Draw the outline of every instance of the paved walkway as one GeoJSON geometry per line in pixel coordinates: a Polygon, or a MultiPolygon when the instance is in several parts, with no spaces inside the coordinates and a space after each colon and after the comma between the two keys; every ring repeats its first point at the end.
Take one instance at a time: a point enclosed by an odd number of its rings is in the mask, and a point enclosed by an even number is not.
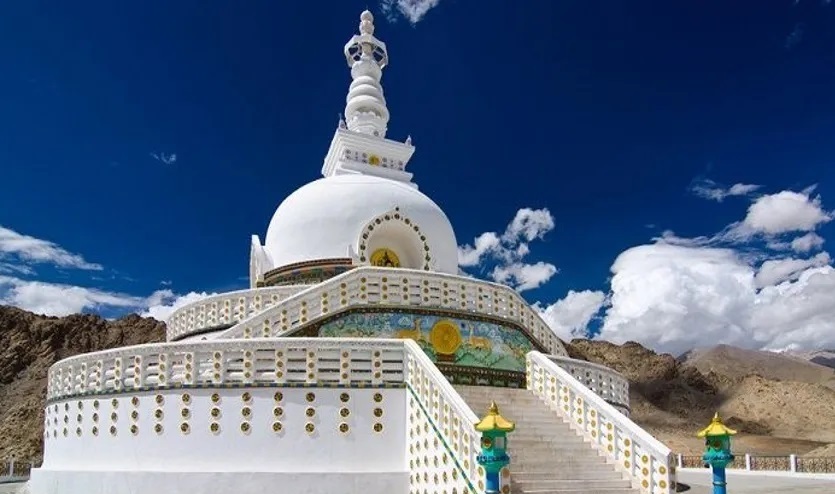
{"type": "MultiPolygon", "coordinates": [[[[729,472],[728,477],[728,490],[734,494],[761,494],[778,492],[782,494],[832,494],[835,490],[835,479],[830,480],[748,474],[744,474],[729,472]]],[[[678,471],[679,482],[687,486],[690,490],[680,491],[689,494],[712,494],[711,476],[709,470],[703,471],[678,471]]],[[[0,494],[18,494],[23,484],[0,484],[0,494]]]]}
{"type": "MultiPolygon", "coordinates": [[[[835,490],[835,479],[813,479],[803,478],[728,472],[727,482],[728,486],[728,491],[734,494],[788,493],[793,494],[832,494],[835,490]]],[[[677,471],[679,483],[690,487],[689,491],[679,490],[688,494],[712,494],[712,478],[709,468],[702,471],[677,471]]]]}

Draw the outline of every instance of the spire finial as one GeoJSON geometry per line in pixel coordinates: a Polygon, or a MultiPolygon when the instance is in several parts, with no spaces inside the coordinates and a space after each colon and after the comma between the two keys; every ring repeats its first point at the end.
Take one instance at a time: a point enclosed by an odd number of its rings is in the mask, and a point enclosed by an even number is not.
{"type": "Polygon", "coordinates": [[[366,9],[360,16],[359,34],[352,37],[345,46],[344,51],[353,81],[350,86],[345,109],[346,124],[349,130],[381,137],[385,137],[389,115],[380,81],[383,68],[388,64],[388,56],[385,44],[374,36],[373,14],[366,9]]]}
{"type": "Polygon", "coordinates": [[[374,18],[373,14],[367,9],[363,11],[360,17],[361,22],[359,26],[360,34],[374,35],[374,23],[373,25],[374,18]]]}

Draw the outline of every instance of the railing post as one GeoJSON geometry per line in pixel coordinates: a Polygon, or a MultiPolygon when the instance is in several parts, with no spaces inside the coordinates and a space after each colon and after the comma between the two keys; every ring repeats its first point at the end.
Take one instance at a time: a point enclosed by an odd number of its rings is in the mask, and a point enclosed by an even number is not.
{"type": "Polygon", "coordinates": [[[796,454],[792,454],[789,456],[790,464],[790,470],[792,473],[796,473],[797,469],[797,458],[796,454]]]}
{"type": "Polygon", "coordinates": [[[683,454],[681,453],[679,453],[676,455],[677,467],[679,469],[683,468],[683,454]]]}
{"type": "Polygon", "coordinates": [[[15,462],[14,458],[11,458],[9,462],[9,466],[8,477],[10,478],[14,476],[15,466],[15,462]]]}
{"type": "Polygon", "coordinates": [[[750,453],[746,453],[745,456],[745,469],[748,471],[752,470],[751,469],[751,457],[750,453]]]}

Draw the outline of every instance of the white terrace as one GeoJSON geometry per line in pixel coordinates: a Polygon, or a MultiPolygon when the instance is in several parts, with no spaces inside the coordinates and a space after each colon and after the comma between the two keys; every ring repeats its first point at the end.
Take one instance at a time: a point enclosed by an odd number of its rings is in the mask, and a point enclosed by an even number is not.
{"type": "MultiPolygon", "coordinates": [[[[223,483],[238,482],[242,493],[257,485],[285,485],[290,491],[311,492],[311,488],[331,489],[338,485],[380,485],[380,489],[361,492],[415,492],[429,486],[438,492],[483,493],[484,471],[476,464],[480,437],[473,427],[481,410],[472,410],[413,340],[297,338],[262,338],[245,341],[231,340],[143,345],[65,359],[50,370],[45,425],[46,453],[43,466],[32,474],[33,493],[53,492],[45,487],[60,484],[70,489],[90,489],[92,480],[115,476],[133,492],[180,492],[218,482],[217,472],[226,472],[223,483]],[[170,490],[175,471],[190,488],[170,490]],[[144,477],[142,472],[155,472],[153,477],[144,477]]],[[[528,392],[537,397],[540,409],[555,412],[554,420],[567,425],[615,471],[641,492],[669,493],[674,481],[674,463],[670,451],[548,357],[535,351],[528,356],[528,392]]],[[[559,359],[583,377],[584,369],[599,376],[606,370],[589,363],[559,359]]],[[[592,383],[616,383],[605,392],[626,393],[624,379],[607,370],[604,379],[592,383]]],[[[514,463],[503,479],[509,485],[514,463]]],[[[626,400],[625,395],[614,395],[616,401],[626,400]]],[[[575,465],[579,475],[583,465],[575,465]]]]}

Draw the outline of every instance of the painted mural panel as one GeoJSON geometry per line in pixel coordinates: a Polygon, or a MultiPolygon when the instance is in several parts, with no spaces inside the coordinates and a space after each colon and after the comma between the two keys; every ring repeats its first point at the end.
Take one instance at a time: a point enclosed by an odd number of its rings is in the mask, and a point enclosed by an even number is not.
{"type": "Polygon", "coordinates": [[[500,371],[525,372],[525,355],[535,349],[526,336],[518,329],[493,322],[477,321],[454,317],[396,312],[375,312],[371,313],[352,313],[323,324],[319,329],[319,336],[327,337],[411,338],[419,344],[432,360],[440,364],[485,368],[500,371]]]}

